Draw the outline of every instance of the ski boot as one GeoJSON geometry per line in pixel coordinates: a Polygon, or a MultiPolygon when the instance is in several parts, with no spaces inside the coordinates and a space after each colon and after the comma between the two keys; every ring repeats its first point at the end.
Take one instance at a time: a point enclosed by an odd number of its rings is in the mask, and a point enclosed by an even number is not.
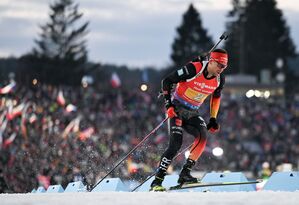
{"type": "Polygon", "coordinates": [[[151,184],[151,186],[150,191],[157,192],[162,192],[167,190],[162,186],[162,183],[164,179],[162,179],[156,176],[154,180],[151,184]]]}
{"type": "Polygon", "coordinates": [[[179,175],[178,184],[187,184],[198,183],[199,181],[198,179],[192,176],[191,177],[190,171],[191,171],[193,166],[195,165],[195,161],[190,159],[187,159],[187,161],[185,165],[184,165],[182,170],[180,174],[179,175]]]}
{"type": "Polygon", "coordinates": [[[162,183],[166,174],[166,172],[171,162],[171,160],[164,156],[164,157],[162,156],[159,167],[154,180],[151,184],[151,186],[150,191],[154,191],[157,192],[162,191],[166,191],[166,190],[162,185],[162,183]]]}
{"type": "Polygon", "coordinates": [[[150,192],[151,191],[158,192],[162,192],[167,190],[162,186],[162,183],[166,174],[166,172],[160,169],[159,169],[156,175],[155,174],[155,178],[151,184],[150,192]]]}

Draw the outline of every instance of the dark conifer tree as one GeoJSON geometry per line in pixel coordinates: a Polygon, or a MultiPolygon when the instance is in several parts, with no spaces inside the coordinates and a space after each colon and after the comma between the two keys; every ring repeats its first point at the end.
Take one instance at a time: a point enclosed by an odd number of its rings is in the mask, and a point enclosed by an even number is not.
{"type": "Polygon", "coordinates": [[[275,76],[277,72],[276,63],[278,59],[282,59],[285,63],[283,64],[286,65],[286,59],[295,55],[295,47],[289,33],[289,29],[284,18],[281,10],[277,8],[275,0],[246,0],[245,4],[241,6],[234,1],[234,8],[230,14],[230,15],[236,18],[228,24],[228,28],[231,32],[230,39],[232,40],[228,40],[226,46],[233,60],[229,63],[235,67],[231,70],[237,70],[241,72],[254,75],[259,76],[262,69],[270,69],[273,76],[275,76]]]}
{"type": "Polygon", "coordinates": [[[34,75],[44,82],[58,84],[76,84],[80,83],[81,79],[84,74],[87,61],[87,56],[86,41],[84,38],[87,33],[88,21],[80,25],[79,21],[83,14],[78,11],[78,4],[74,4],[73,0],[59,0],[50,5],[50,21],[41,26],[41,33],[38,40],[35,40],[36,46],[30,54],[23,57],[28,62],[32,62],[34,65],[34,75]]]}
{"type": "Polygon", "coordinates": [[[207,52],[213,45],[211,37],[207,34],[207,30],[203,28],[201,19],[200,15],[196,9],[191,4],[186,12],[183,16],[183,20],[181,25],[177,29],[177,35],[172,45],[172,51],[171,58],[175,67],[181,66],[194,58],[204,52],[207,52]]]}

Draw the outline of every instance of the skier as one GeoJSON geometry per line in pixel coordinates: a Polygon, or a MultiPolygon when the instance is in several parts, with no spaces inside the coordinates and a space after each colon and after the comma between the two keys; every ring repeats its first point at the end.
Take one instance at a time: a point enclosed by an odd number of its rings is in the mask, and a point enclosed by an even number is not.
{"type": "Polygon", "coordinates": [[[165,101],[166,113],[169,119],[168,122],[168,128],[170,136],[168,147],[161,157],[158,169],[154,180],[151,184],[151,191],[165,191],[165,189],[162,185],[167,169],[171,163],[172,160],[182,145],[183,133],[183,129],[194,136],[195,140],[190,150],[190,154],[179,175],[178,184],[190,183],[194,183],[198,182],[197,178],[191,176],[190,172],[195,163],[201,155],[206,145],[207,139],[207,130],[213,133],[219,131],[220,127],[217,122],[216,118],[220,105],[220,97],[225,81],[224,75],[222,73],[228,64],[228,53],[223,49],[216,49],[210,53],[209,59],[203,57],[199,57],[181,68],[171,73],[165,78],[162,81],[162,92],[165,101]],[[207,125],[204,120],[199,114],[199,109],[201,105],[209,95],[211,95],[210,106],[210,119],[207,125]],[[175,90],[172,93],[172,89],[175,84],[175,90]]]}

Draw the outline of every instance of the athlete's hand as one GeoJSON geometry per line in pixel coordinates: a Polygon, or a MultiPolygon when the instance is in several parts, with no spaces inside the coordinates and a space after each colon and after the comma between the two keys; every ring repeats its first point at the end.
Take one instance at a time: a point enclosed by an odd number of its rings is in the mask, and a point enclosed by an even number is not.
{"type": "Polygon", "coordinates": [[[210,120],[208,124],[207,123],[207,128],[209,132],[214,133],[218,132],[220,129],[220,125],[217,123],[216,118],[210,118],[210,120]]]}
{"type": "Polygon", "coordinates": [[[172,118],[177,116],[176,112],[175,111],[173,106],[171,106],[167,109],[166,113],[168,117],[168,118],[172,118]]]}

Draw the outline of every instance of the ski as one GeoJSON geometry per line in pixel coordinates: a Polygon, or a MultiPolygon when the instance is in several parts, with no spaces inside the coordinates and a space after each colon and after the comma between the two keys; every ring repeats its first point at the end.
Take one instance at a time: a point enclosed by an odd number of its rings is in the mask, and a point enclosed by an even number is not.
{"type": "Polygon", "coordinates": [[[209,182],[203,183],[203,182],[187,184],[173,186],[167,189],[166,191],[179,190],[183,189],[196,188],[202,187],[217,186],[221,186],[236,185],[240,185],[253,184],[260,183],[264,180],[260,179],[258,179],[253,181],[239,182],[209,182]]]}

